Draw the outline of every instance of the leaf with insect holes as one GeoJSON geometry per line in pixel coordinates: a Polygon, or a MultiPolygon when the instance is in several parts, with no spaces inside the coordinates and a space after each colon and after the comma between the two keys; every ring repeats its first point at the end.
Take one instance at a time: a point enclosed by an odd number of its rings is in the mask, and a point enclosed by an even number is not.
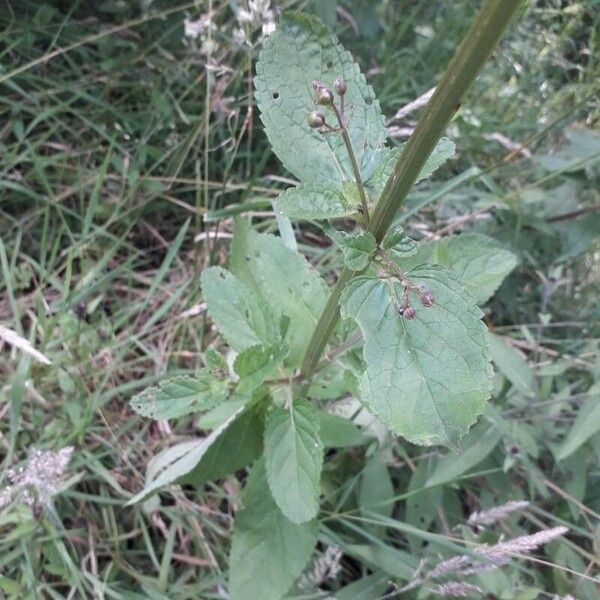
{"type": "Polygon", "coordinates": [[[481,320],[482,313],[460,279],[438,266],[424,265],[406,273],[412,284],[423,286],[434,294],[435,304],[429,307],[422,306],[414,292],[409,295],[412,305],[416,307],[416,319],[409,320],[398,314],[399,301],[403,294],[403,287],[399,280],[358,277],[347,286],[340,299],[342,318],[352,317],[358,324],[364,336],[363,356],[367,365],[360,382],[361,401],[388,427],[411,442],[424,445],[441,444],[455,445],[481,414],[490,395],[492,374],[485,326],[481,320]]]}
{"type": "Polygon", "coordinates": [[[323,445],[319,433],[319,419],[316,410],[307,403],[295,402],[290,410],[274,407],[267,416],[265,432],[265,455],[267,475],[271,492],[276,503],[284,515],[294,523],[301,523],[312,520],[318,512],[320,491],[320,478],[323,461],[323,445]]]}
{"type": "Polygon", "coordinates": [[[236,221],[235,234],[231,249],[231,269],[249,290],[255,302],[265,307],[273,322],[280,323],[282,317],[289,317],[289,324],[285,338],[289,351],[284,363],[288,367],[295,368],[299,365],[306,347],[327,299],[328,289],[326,284],[319,274],[312,269],[304,257],[286,247],[280,238],[267,234],[259,234],[252,230],[243,219],[236,221]]]}
{"type": "Polygon", "coordinates": [[[287,519],[280,510],[270,494],[264,461],[260,459],[253,467],[241,496],[242,507],[235,516],[229,564],[229,593],[232,600],[244,600],[258,598],[262,600],[278,600],[284,596],[305,567],[312,555],[314,547],[317,541],[318,525],[316,520],[298,524],[287,519]]]}
{"type": "MultiPolygon", "coordinates": [[[[268,37],[259,55],[255,78],[256,98],[264,128],[273,150],[287,169],[303,183],[338,183],[354,180],[350,160],[341,135],[335,133],[324,135],[309,126],[307,118],[315,109],[315,93],[311,83],[318,81],[333,89],[334,80],[339,77],[343,78],[347,88],[344,96],[346,125],[361,174],[370,173],[379,159],[379,150],[385,142],[387,135],[378,101],[350,53],[343,49],[333,34],[316,18],[301,13],[287,13],[278,26],[276,31],[268,37]]],[[[325,114],[328,124],[337,125],[332,108],[318,107],[325,114]]]]}
{"type": "Polygon", "coordinates": [[[227,398],[230,390],[228,381],[215,378],[211,373],[205,370],[195,377],[185,376],[179,376],[164,380],[156,387],[147,388],[133,397],[130,403],[133,410],[144,417],[155,419],[170,419],[180,417],[195,412],[212,408],[227,398]]]}
{"type": "Polygon", "coordinates": [[[251,392],[261,385],[265,380],[273,375],[279,368],[285,356],[286,351],[284,347],[278,346],[279,347],[257,345],[246,349],[238,354],[234,362],[234,370],[240,379],[236,389],[238,393],[243,394],[251,392]]]}
{"type": "Polygon", "coordinates": [[[278,196],[274,204],[275,209],[291,219],[307,219],[312,220],[341,218],[356,213],[360,204],[360,199],[349,194],[345,194],[343,186],[335,187],[331,185],[308,183],[287,189],[278,196]]]}
{"type": "Polygon", "coordinates": [[[263,343],[271,343],[277,340],[275,322],[269,312],[267,306],[248,289],[235,275],[220,267],[210,267],[203,272],[201,278],[202,292],[207,303],[208,313],[215,322],[220,332],[232,348],[238,352],[255,345],[263,343]]]}

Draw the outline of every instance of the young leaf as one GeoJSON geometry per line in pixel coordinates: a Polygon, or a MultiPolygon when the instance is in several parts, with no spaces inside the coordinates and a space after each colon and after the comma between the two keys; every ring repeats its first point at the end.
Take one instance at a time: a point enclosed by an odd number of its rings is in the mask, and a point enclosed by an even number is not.
{"type": "MultiPolygon", "coordinates": [[[[315,93],[312,87],[313,81],[318,81],[333,89],[334,80],[339,77],[343,78],[347,88],[344,97],[346,109],[345,117],[348,131],[360,170],[363,176],[379,158],[377,150],[383,145],[387,135],[378,102],[371,87],[367,85],[364,77],[349,53],[338,44],[337,40],[318,19],[297,13],[288,13],[276,30],[265,42],[256,67],[255,85],[257,102],[266,133],[274,151],[287,169],[303,183],[340,183],[354,179],[349,158],[341,136],[335,133],[324,135],[309,126],[307,118],[315,109],[315,93]]],[[[322,107],[327,119],[337,126],[332,109],[322,107]]]]}
{"type": "Polygon", "coordinates": [[[312,520],[318,512],[320,491],[320,478],[323,460],[323,444],[320,437],[318,416],[314,408],[307,403],[296,402],[289,410],[274,407],[268,415],[265,431],[265,458],[268,481],[275,502],[285,516],[294,523],[301,523],[312,520]]]}
{"type": "Polygon", "coordinates": [[[229,391],[229,386],[227,381],[218,380],[209,373],[203,372],[196,377],[180,376],[162,381],[158,386],[149,388],[135,395],[131,400],[131,406],[134,411],[145,417],[155,419],[172,419],[192,413],[212,408],[227,398],[229,391]]]}
{"type": "Polygon", "coordinates": [[[212,446],[227,430],[230,427],[240,419],[248,418],[248,414],[251,409],[247,411],[243,405],[228,419],[208,436],[199,440],[184,454],[179,456],[163,471],[154,479],[146,482],[144,489],[128,501],[126,505],[131,505],[146,499],[151,495],[163,487],[177,482],[190,473],[196,468],[212,446]]]}
{"type": "Polygon", "coordinates": [[[266,309],[265,305],[236,277],[231,273],[219,267],[211,267],[202,272],[201,281],[203,294],[208,306],[208,313],[215,322],[221,333],[231,347],[238,352],[255,345],[263,343],[270,343],[276,340],[276,331],[273,320],[266,309]]]}
{"type": "Polygon", "coordinates": [[[373,235],[369,232],[347,233],[342,231],[338,231],[331,227],[325,227],[325,231],[336,243],[342,250],[344,257],[344,264],[350,269],[356,271],[362,271],[367,267],[371,258],[377,249],[377,244],[373,235]]]}
{"type": "Polygon", "coordinates": [[[413,302],[418,307],[415,318],[410,320],[399,315],[395,298],[402,298],[403,288],[398,280],[384,280],[359,276],[346,287],[340,300],[342,316],[354,318],[360,326],[364,339],[363,355],[367,366],[360,383],[361,400],[384,424],[413,443],[428,445],[437,443],[455,445],[481,414],[490,395],[492,371],[490,367],[485,325],[480,321],[482,314],[460,280],[440,267],[423,265],[406,274],[415,285],[422,285],[433,293],[435,304],[427,308],[413,302]]]}
{"type": "Polygon", "coordinates": [[[300,524],[293,523],[284,516],[270,495],[264,461],[255,463],[241,496],[243,508],[236,513],[231,547],[229,576],[230,582],[229,594],[232,600],[245,600],[253,598],[264,600],[279,600],[288,590],[294,581],[300,574],[311,557],[317,539],[318,527],[316,520],[300,524]]]}
{"type": "Polygon", "coordinates": [[[276,372],[280,365],[285,355],[285,350],[280,346],[275,347],[271,346],[253,346],[241,352],[236,358],[234,362],[234,369],[240,379],[236,389],[237,393],[244,394],[252,392],[268,378],[276,372]]]}
{"type": "Polygon", "coordinates": [[[259,234],[246,227],[242,219],[236,222],[236,231],[231,251],[231,267],[236,276],[249,288],[255,292],[252,296],[258,302],[265,305],[272,321],[279,323],[282,316],[287,316],[289,320],[288,332],[285,341],[290,349],[285,361],[286,366],[294,368],[299,365],[305,348],[316,325],[327,298],[328,289],[324,281],[302,256],[285,247],[280,238],[267,234],[259,234]]]}
{"type": "Polygon", "coordinates": [[[390,229],[382,241],[382,248],[388,251],[397,259],[404,259],[417,253],[419,245],[416,241],[409,237],[405,232],[403,226],[397,225],[390,229]]]}

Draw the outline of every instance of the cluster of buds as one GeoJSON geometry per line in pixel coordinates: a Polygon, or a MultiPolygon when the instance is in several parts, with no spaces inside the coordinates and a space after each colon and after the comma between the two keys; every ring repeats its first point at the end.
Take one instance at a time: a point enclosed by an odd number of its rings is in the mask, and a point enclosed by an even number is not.
{"type": "Polygon", "coordinates": [[[410,304],[409,293],[409,289],[414,289],[418,293],[420,302],[424,307],[429,308],[435,303],[435,299],[433,293],[422,286],[416,286],[403,277],[402,282],[404,289],[402,302],[398,309],[398,314],[407,319],[411,320],[416,317],[416,309],[410,304]]]}
{"type": "MultiPolygon", "coordinates": [[[[345,81],[341,78],[337,78],[334,82],[333,91],[323,83],[318,81],[313,81],[313,89],[315,93],[314,102],[318,105],[330,107],[334,111],[339,123],[343,109],[343,103],[347,88],[345,81]],[[340,109],[336,108],[334,91],[340,97],[340,109]]],[[[308,115],[308,122],[310,127],[319,130],[320,133],[328,133],[336,131],[339,129],[327,123],[325,114],[321,111],[315,110],[308,115]]]]}

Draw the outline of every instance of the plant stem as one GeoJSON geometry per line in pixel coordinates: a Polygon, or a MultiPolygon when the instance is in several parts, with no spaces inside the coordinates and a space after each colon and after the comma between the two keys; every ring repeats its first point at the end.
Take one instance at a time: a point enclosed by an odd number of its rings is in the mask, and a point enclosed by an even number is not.
{"type": "MultiPolygon", "coordinates": [[[[482,67],[487,61],[513,16],[521,4],[521,0],[487,0],[454,55],[398,161],[385,187],[374,211],[368,229],[381,242],[422,168],[453,116],[460,107],[462,99],[473,83],[482,67]]],[[[343,269],[321,315],[303,358],[301,370],[304,381],[309,382],[313,375],[339,316],[338,302],[344,288],[353,276],[353,271],[343,269]]]]}
{"type": "Polygon", "coordinates": [[[343,119],[343,95],[342,98],[342,112],[333,103],[331,106],[335,113],[339,126],[341,134],[349,156],[355,180],[358,188],[365,227],[369,225],[369,213],[365,190],[360,173],[360,171],[347,129],[343,119]]]}

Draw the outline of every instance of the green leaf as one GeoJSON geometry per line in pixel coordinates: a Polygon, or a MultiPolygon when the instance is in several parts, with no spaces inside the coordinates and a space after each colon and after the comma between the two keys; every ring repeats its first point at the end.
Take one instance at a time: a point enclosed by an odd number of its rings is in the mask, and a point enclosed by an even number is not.
{"type": "Polygon", "coordinates": [[[226,371],[228,367],[226,359],[219,352],[212,348],[208,348],[205,353],[205,363],[208,368],[212,370],[222,370],[226,371]]]}
{"type": "Polygon", "coordinates": [[[380,571],[370,575],[363,576],[359,579],[343,587],[335,592],[335,600],[372,600],[376,598],[384,597],[389,588],[389,575],[380,571]]]}
{"type": "Polygon", "coordinates": [[[454,156],[455,152],[455,144],[447,138],[442,137],[439,141],[423,166],[415,183],[416,184],[425,179],[430,177],[441,165],[454,156]]]}
{"type": "Polygon", "coordinates": [[[501,435],[498,430],[486,423],[481,423],[466,436],[458,449],[459,454],[452,452],[438,463],[433,473],[426,482],[426,486],[434,486],[455,481],[459,477],[477,465],[489,455],[501,439],[501,435]]]}
{"type": "MultiPolygon", "coordinates": [[[[437,516],[437,511],[442,501],[443,487],[426,488],[426,482],[430,473],[432,460],[420,460],[410,479],[408,490],[409,495],[406,500],[406,506],[405,519],[408,524],[424,531],[429,531],[431,524],[437,516]]],[[[405,534],[413,555],[418,556],[425,541],[422,537],[409,534],[405,534]]]]}
{"type": "Polygon", "coordinates": [[[338,231],[330,227],[325,227],[324,230],[335,242],[342,250],[344,257],[344,264],[350,269],[356,271],[362,271],[367,267],[371,258],[377,249],[377,244],[373,235],[369,232],[348,233],[342,231],[338,231]]]}
{"type": "Polygon", "coordinates": [[[135,395],[131,400],[131,408],[139,414],[145,417],[155,419],[172,419],[192,413],[212,408],[227,398],[229,394],[229,385],[227,381],[214,378],[210,373],[204,372],[195,377],[183,376],[174,377],[160,382],[158,386],[149,388],[135,395]]]}
{"type": "Polygon", "coordinates": [[[318,414],[320,425],[320,434],[323,444],[327,448],[339,448],[366,445],[371,439],[362,432],[360,428],[351,421],[338,415],[320,411],[318,414]]]}
{"type": "MultiPolygon", "coordinates": [[[[319,81],[333,89],[334,79],[342,76],[347,86],[345,97],[347,129],[362,176],[369,173],[378,159],[378,150],[383,144],[387,136],[378,102],[371,87],[367,85],[364,77],[349,52],[345,51],[323,24],[315,18],[297,13],[288,13],[265,43],[260,53],[255,76],[256,99],[267,136],[275,153],[289,171],[303,183],[340,183],[354,179],[349,158],[341,136],[336,133],[324,135],[308,126],[307,117],[315,108],[313,81],[319,81]]],[[[326,107],[321,107],[328,121],[334,124],[334,113],[326,107]]]]}
{"type": "Polygon", "coordinates": [[[515,268],[517,261],[513,253],[505,249],[492,238],[481,234],[469,233],[444,238],[435,244],[434,262],[448,267],[461,277],[479,304],[483,304],[491,297],[505,277],[515,268]]]}
{"type": "Polygon", "coordinates": [[[236,389],[238,393],[243,394],[249,393],[253,391],[278,370],[285,355],[285,351],[282,347],[264,346],[253,346],[241,352],[236,358],[234,362],[234,370],[240,379],[236,389]]]}
{"type": "Polygon", "coordinates": [[[382,249],[389,251],[396,259],[404,259],[417,253],[420,244],[408,236],[401,225],[396,225],[389,230],[382,242],[382,249]]]}
{"type": "MultiPolygon", "coordinates": [[[[387,466],[383,461],[381,455],[375,455],[369,459],[362,472],[359,491],[358,502],[363,517],[373,519],[373,513],[388,518],[392,517],[393,505],[394,489],[387,466]]],[[[377,526],[366,522],[363,526],[380,539],[384,538],[385,531],[385,527],[377,526]]]]}
{"type": "Polygon", "coordinates": [[[170,464],[155,478],[146,482],[144,489],[128,501],[126,505],[131,505],[146,499],[151,495],[166,486],[177,482],[194,470],[214,443],[226,432],[229,427],[245,415],[245,408],[241,407],[228,419],[208,436],[202,439],[198,439],[196,444],[191,445],[185,454],[177,456],[175,460],[170,464]]]}
{"type": "Polygon", "coordinates": [[[401,260],[400,265],[405,269],[428,262],[441,265],[453,271],[467,284],[467,288],[475,298],[479,304],[485,303],[491,296],[506,276],[513,270],[517,263],[516,257],[509,251],[505,249],[494,239],[481,234],[469,233],[448,237],[438,241],[420,245],[416,255],[401,260]]]}
{"type": "Polygon", "coordinates": [[[251,290],[255,301],[265,305],[272,321],[280,324],[282,316],[288,316],[290,323],[285,341],[290,349],[285,361],[286,366],[293,368],[298,366],[327,299],[328,289],[324,281],[302,256],[285,247],[280,238],[267,234],[258,234],[246,225],[243,220],[237,220],[236,231],[231,251],[231,267],[237,277],[251,290]]]}
{"type": "Polygon", "coordinates": [[[240,408],[245,405],[247,401],[247,397],[243,396],[237,396],[233,393],[232,396],[222,403],[202,414],[196,419],[196,428],[203,430],[211,430],[217,428],[240,408]]]}
{"type": "Polygon", "coordinates": [[[436,242],[421,245],[416,255],[400,263],[404,269],[426,262],[438,264],[450,269],[455,273],[467,284],[467,288],[479,304],[485,303],[492,295],[506,276],[516,267],[517,260],[514,254],[504,248],[494,239],[484,235],[475,233],[467,233],[444,238],[436,242]]]}
{"type": "MultiPolygon", "coordinates": [[[[377,199],[383,190],[388,180],[392,174],[406,144],[400,146],[395,148],[383,148],[380,153],[380,158],[371,176],[367,179],[365,183],[371,197],[377,199]]],[[[415,182],[416,184],[425,179],[430,177],[440,166],[455,154],[455,144],[447,138],[442,137],[439,141],[424,165],[415,182]]]]}
{"type": "Polygon", "coordinates": [[[582,405],[576,418],[566,438],[559,447],[556,453],[556,459],[562,460],[569,456],[574,452],[591,437],[600,431],[600,384],[596,383],[588,392],[589,396],[582,405]]]}
{"type": "Polygon", "coordinates": [[[310,220],[342,218],[354,214],[358,208],[360,200],[349,195],[345,195],[341,186],[336,187],[319,184],[308,183],[287,189],[278,196],[274,203],[275,210],[292,219],[305,219],[310,220]]]}
{"type": "Polygon", "coordinates": [[[266,309],[265,305],[233,274],[219,267],[210,267],[203,272],[201,278],[202,292],[207,303],[208,313],[215,322],[220,332],[231,347],[238,352],[255,345],[263,343],[270,343],[276,340],[274,321],[266,309]]]}
{"type": "Polygon", "coordinates": [[[600,159],[600,135],[594,130],[582,128],[572,128],[566,131],[566,144],[558,151],[548,155],[535,155],[534,158],[543,168],[549,171],[559,171],[574,172],[584,168],[592,162],[600,159]]]}
{"type": "Polygon", "coordinates": [[[528,396],[534,396],[537,392],[536,380],[533,371],[527,362],[517,350],[507,345],[497,336],[488,331],[488,339],[492,360],[501,372],[513,385],[518,390],[522,393],[528,396]]]}
{"type": "Polygon", "coordinates": [[[289,411],[276,407],[268,414],[265,432],[265,456],[267,475],[272,495],[277,505],[285,516],[294,523],[302,523],[313,519],[319,510],[320,478],[323,461],[323,443],[319,434],[319,420],[315,409],[307,403],[296,402],[289,411]]]}
{"type": "Polygon", "coordinates": [[[243,508],[236,513],[231,547],[229,576],[230,582],[229,594],[232,600],[245,600],[253,598],[264,600],[278,600],[288,591],[295,579],[299,576],[311,557],[317,540],[318,528],[316,520],[300,524],[293,523],[284,516],[275,503],[269,491],[264,462],[262,460],[255,463],[241,496],[243,508]]]}
{"type": "Polygon", "coordinates": [[[361,400],[384,424],[413,443],[428,445],[437,443],[455,445],[482,412],[490,394],[492,370],[490,365],[485,325],[480,321],[482,314],[460,280],[440,267],[423,265],[406,274],[414,285],[422,285],[433,293],[436,300],[434,305],[428,308],[421,306],[414,293],[410,294],[412,304],[418,308],[415,320],[405,319],[398,314],[397,307],[404,290],[400,281],[393,279],[385,280],[367,277],[356,277],[345,289],[340,300],[342,316],[355,318],[365,339],[363,350],[366,367],[360,382],[361,400]]]}
{"type": "MultiPolygon", "coordinates": [[[[305,183],[282,192],[274,202],[275,209],[292,219],[306,219],[310,220],[327,219],[337,219],[356,215],[361,203],[358,189],[354,181],[345,181],[340,183],[331,182],[305,183]]],[[[369,177],[364,183],[365,190],[371,203],[376,203],[394,169],[402,150],[401,148],[382,148],[374,155],[372,163],[375,167],[369,177]]],[[[417,182],[429,177],[442,163],[454,154],[454,144],[446,138],[442,138],[434,150],[419,176],[417,182]]]]}
{"type": "MultiPolygon", "coordinates": [[[[259,403],[249,408],[231,423],[215,440],[202,457],[202,459],[193,470],[181,479],[181,483],[191,483],[195,485],[201,482],[214,481],[233,473],[250,464],[262,454],[263,448],[264,420],[264,409],[259,403]]],[[[260,398],[262,394],[258,392],[260,398]]]]}

